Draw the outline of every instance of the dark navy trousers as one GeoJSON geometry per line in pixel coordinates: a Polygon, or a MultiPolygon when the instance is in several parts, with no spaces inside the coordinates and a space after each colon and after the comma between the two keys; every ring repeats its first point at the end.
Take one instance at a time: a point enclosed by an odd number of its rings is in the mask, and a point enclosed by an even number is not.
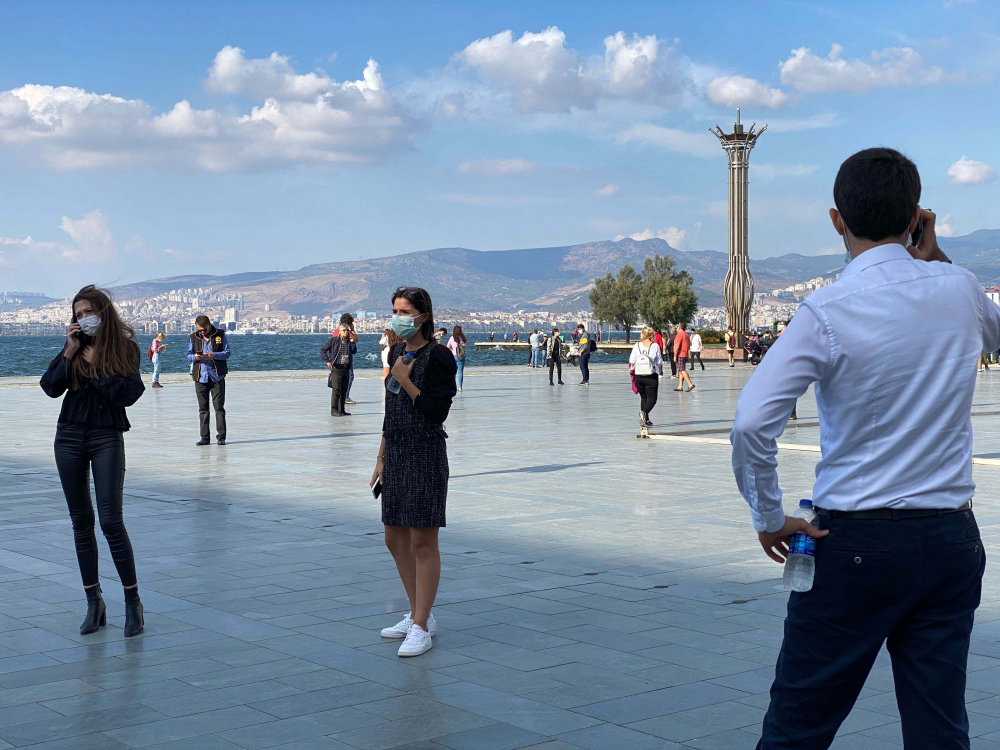
{"type": "Polygon", "coordinates": [[[891,520],[817,519],[817,525],[831,533],[817,542],[815,584],[810,592],[790,594],[781,649],[758,750],[826,750],[853,706],[884,642],[890,654],[905,750],[968,750],[970,746],[965,698],[967,660],[975,609],[979,606],[986,559],[973,511],[967,510],[929,517],[891,520]]]}

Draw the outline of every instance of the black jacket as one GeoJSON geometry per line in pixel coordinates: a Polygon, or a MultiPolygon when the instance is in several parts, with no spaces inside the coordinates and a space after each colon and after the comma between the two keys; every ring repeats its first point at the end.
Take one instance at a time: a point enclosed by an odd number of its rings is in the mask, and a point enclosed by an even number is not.
{"type": "Polygon", "coordinates": [[[357,351],[357,344],[347,339],[343,339],[338,335],[330,338],[321,348],[321,356],[324,362],[336,364],[338,358],[341,352],[342,342],[349,343],[349,355],[347,367],[349,370],[353,365],[353,356],[357,351]]]}
{"type": "Polygon", "coordinates": [[[49,397],[57,398],[65,394],[58,420],[59,424],[77,423],[97,427],[109,427],[124,431],[130,430],[130,426],[125,410],[139,399],[145,390],[139,371],[139,348],[135,345],[135,370],[127,377],[117,375],[101,378],[83,378],[78,389],[71,389],[70,362],[60,353],[52,361],[40,381],[40,386],[49,397]]]}

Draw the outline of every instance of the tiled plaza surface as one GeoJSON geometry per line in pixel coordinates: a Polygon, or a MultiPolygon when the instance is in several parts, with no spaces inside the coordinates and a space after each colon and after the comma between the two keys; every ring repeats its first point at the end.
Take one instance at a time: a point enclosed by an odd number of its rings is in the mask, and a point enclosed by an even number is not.
{"type": "MultiPolygon", "coordinates": [[[[622,367],[594,372],[590,389],[577,387],[578,371],[568,370],[565,387],[550,387],[543,371],[469,373],[448,421],[451,474],[447,529],[442,531],[443,577],[435,613],[441,628],[432,651],[416,659],[400,660],[378,630],[397,621],[407,607],[392,561],[382,542],[378,506],[367,489],[381,428],[380,380],[358,378],[351,418],[331,419],[324,377],[231,376],[228,390],[229,445],[198,448],[195,396],[190,381],[175,375],[162,390],[149,390],[129,413],[135,429],[127,435],[126,522],[134,545],[146,618],[145,635],[124,640],[122,594],[103,539],[99,537],[109,627],[83,638],[76,633],[85,608],[66,510],[51,455],[58,406],[25,378],[0,381],[0,748],[116,748],[363,750],[403,747],[440,750],[754,748],[768,696],[787,597],[780,585],[781,568],[763,555],[735,487],[726,446],[635,440],[638,404],[622,367]]],[[[967,700],[977,750],[1000,750],[1000,585],[991,561],[973,639],[967,700]]],[[[697,390],[678,394],[663,380],[654,431],[724,436],[750,368],[716,366],[694,374],[697,390]]],[[[901,738],[888,659],[884,652],[834,746],[837,750],[899,748],[901,738]]],[[[977,455],[1000,454],[1000,369],[980,376],[974,407],[977,455]]],[[[1000,536],[1000,467],[976,466],[976,512],[991,556],[1000,536]]],[[[787,507],[810,492],[815,453],[782,452],[780,469],[787,507]]],[[[786,431],[784,442],[818,443],[812,394],[799,402],[800,425],[786,431]]]]}

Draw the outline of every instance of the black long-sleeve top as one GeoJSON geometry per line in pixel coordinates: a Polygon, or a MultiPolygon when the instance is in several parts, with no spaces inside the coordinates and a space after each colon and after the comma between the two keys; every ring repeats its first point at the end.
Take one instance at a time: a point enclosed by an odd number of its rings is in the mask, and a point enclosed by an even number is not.
{"type": "MultiPolygon", "coordinates": [[[[449,413],[453,399],[457,392],[456,379],[457,367],[453,354],[447,347],[431,342],[426,371],[419,385],[420,393],[412,403],[413,407],[429,425],[443,425],[449,413]]],[[[383,422],[383,436],[389,437],[388,415],[383,422]]],[[[390,367],[395,363],[397,352],[395,346],[389,357],[390,367]]],[[[397,428],[412,429],[415,425],[402,426],[392,425],[397,428]]],[[[408,395],[401,391],[401,395],[409,399],[408,395]]],[[[440,430],[432,430],[435,434],[440,430]]],[[[420,437],[413,435],[409,437],[420,437]]]]}
{"type": "Polygon", "coordinates": [[[145,389],[139,370],[139,348],[135,345],[135,370],[128,376],[113,375],[99,378],[81,378],[78,389],[71,389],[70,361],[65,358],[61,352],[53,359],[40,381],[40,385],[45,393],[53,399],[65,395],[58,420],[59,424],[77,423],[97,427],[110,427],[124,432],[131,428],[124,409],[134,404],[141,396],[145,389]]]}
{"type": "Polygon", "coordinates": [[[349,344],[349,356],[347,366],[349,370],[353,365],[353,355],[357,353],[357,344],[341,337],[339,336],[332,336],[328,341],[324,343],[320,350],[321,356],[324,362],[331,363],[336,365],[342,349],[345,343],[349,344]]]}

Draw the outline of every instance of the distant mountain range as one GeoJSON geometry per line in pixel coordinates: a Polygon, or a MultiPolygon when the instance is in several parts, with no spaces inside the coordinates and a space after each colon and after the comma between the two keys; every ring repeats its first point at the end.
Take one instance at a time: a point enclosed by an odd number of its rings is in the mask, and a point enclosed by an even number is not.
{"type": "MultiPolygon", "coordinates": [[[[565,311],[589,308],[587,295],[594,278],[617,270],[627,262],[640,271],[646,258],[656,254],[673,256],[679,268],[691,272],[701,306],[722,305],[722,286],[728,266],[728,254],[715,251],[680,251],[660,239],[622,241],[600,241],[571,246],[486,252],[460,248],[442,248],[368,260],[310,265],[296,271],[253,272],[228,275],[189,275],[158,279],[117,287],[114,291],[118,299],[149,297],[179,288],[212,287],[218,291],[244,294],[246,311],[251,315],[262,313],[265,303],[273,310],[299,315],[322,315],[360,309],[386,310],[393,290],[403,284],[423,286],[431,292],[437,310],[495,310],[542,309],[565,311]]],[[[794,253],[765,259],[751,259],[750,264],[757,291],[767,291],[839,271],[843,266],[842,255],[806,256],[794,253]]],[[[956,262],[971,269],[983,282],[995,282],[1000,276],[1000,230],[980,230],[966,236],[941,239],[941,245],[956,262]]]]}

